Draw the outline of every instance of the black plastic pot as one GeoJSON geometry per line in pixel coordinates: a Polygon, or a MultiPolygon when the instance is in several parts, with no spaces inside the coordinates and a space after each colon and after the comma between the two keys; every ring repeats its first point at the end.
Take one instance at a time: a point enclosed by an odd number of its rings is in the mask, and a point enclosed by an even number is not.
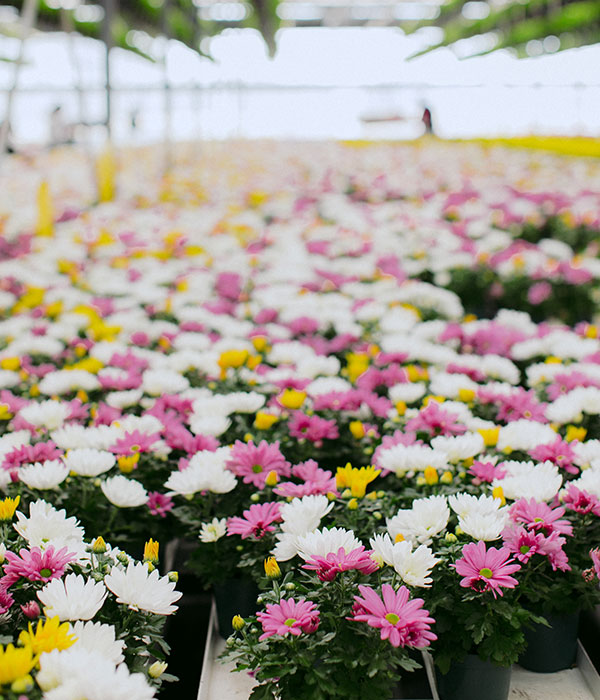
{"type": "Polygon", "coordinates": [[[518,660],[519,665],[528,670],[540,673],[551,673],[570,668],[576,661],[579,618],[579,612],[568,615],[544,615],[550,624],[550,628],[539,623],[525,630],[525,635],[527,642],[527,647],[518,660]]]}
{"type": "Polygon", "coordinates": [[[253,615],[258,609],[256,601],[260,591],[254,581],[243,579],[229,579],[214,586],[213,592],[216,603],[218,630],[222,638],[227,638],[233,631],[231,623],[232,619],[236,614],[245,617],[253,615]]]}
{"type": "Polygon", "coordinates": [[[495,665],[488,661],[483,661],[478,655],[468,655],[464,662],[453,664],[447,674],[442,674],[436,667],[436,681],[440,700],[490,700],[507,700],[510,692],[511,667],[504,667],[495,665]]]}

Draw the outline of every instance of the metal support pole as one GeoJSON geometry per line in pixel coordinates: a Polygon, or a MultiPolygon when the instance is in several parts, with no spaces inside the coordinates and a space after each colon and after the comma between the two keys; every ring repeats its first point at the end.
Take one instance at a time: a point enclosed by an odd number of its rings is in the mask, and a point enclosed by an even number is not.
{"type": "Polygon", "coordinates": [[[102,31],[102,39],[105,45],[106,50],[105,57],[105,83],[106,125],[108,138],[110,141],[112,134],[112,127],[111,123],[112,111],[112,88],[111,79],[110,50],[114,45],[112,29],[117,10],[117,0],[104,0],[103,3],[105,13],[102,31]]]}

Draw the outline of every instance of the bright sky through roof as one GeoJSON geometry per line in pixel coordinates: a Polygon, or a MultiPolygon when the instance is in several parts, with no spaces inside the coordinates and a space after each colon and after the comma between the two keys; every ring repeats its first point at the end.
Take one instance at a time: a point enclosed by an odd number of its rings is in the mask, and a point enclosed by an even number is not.
{"type": "MultiPolygon", "coordinates": [[[[301,28],[281,30],[278,35],[278,50],[274,59],[269,59],[260,35],[252,30],[229,30],[209,41],[214,63],[202,58],[182,45],[170,42],[167,65],[170,84],[178,88],[229,83],[229,90],[206,91],[194,97],[190,91],[174,91],[172,124],[175,138],[243,136],[312,138],[377,136],[411,138],[420,134],[419,114],[425,102],[431,106],[438,131],[442,136],[470,136],[537,132],[598,134],[600,130],[600,46],[593,46],[519,61],[504,50],[481,58],[459,60],[454,52],[444,48],[409,62],[406,58],[434,39],[434,29],[409,37],[392,28],[301,28]],[[360,116],[381,114],[403,117],[394,124],[366,126],[360,116]],[[231,84],[304,86],[296,90],[236,90],[231,84]],[[367,90],[313,90],[305,87],[306,86],[372,86],[367,90]],[[394,90],[376,86],[395,85],[394,90]],[[530,87],[537,84],[557,87],[530,87]]],[[[77,120],[77,101],[70,91],[78,74],[69,58],[68,44],[60,34],[32,39],[27,52],[28,65],[23,68],[20,81],[22,88],[45,87],[61,88],[61,92],[38,94],[24,92],[17,101],[13,129],[18,140],[44,140],[48,130],[44,118],[55,104],[63,104],[70,120],[77,120]]],[[[118,138],[128,139],[128,114],[137,109],[139,113],[138,141],[162,138],[163,100],[160,89],[153,93],[147,88],[163,86],[164,76],[161,66],[117,49],[113,54],[113,84],[120,89],[115,98],[115,132],[118,138]]],[[[84,85],[91,87],[103,86],[103,49],[100,44],[79,37],[74,48],[84,85]]],[[[88,119],[102,119],[103,100],[100,91],[85,98],[88,119]]],[[[12,66],[0,64],[0,86],[10,85],[12,66]]],[[[16,52],[16,43],[4,45],[16,52]]]]}

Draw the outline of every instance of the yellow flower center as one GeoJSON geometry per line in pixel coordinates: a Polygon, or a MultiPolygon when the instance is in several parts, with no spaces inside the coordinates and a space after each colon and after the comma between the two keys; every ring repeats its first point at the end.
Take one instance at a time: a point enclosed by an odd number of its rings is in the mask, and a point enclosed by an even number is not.
{"type": "Polygon", "coordinates": [[[396,625],[399,621],[399,617],[396,613],[390,612],[385,615],[385,619],[393,625],[396,625]]]}
{"type": "Polygon", "coordinates": [[[485,567],[481,569],[480,568],[479,574],[484,577],[490,579],[488,578],[492,578],[493,574],[492,570],[489,568],[485,567]]]}
{"type": "Polygon", "coordinates": [[[256,464],[252,466],[252,472],[256,474],[258,474],[262,472],[263,471],[263,467],[261,465],[257,464],[256,464]]]}
{"type": "Polygon", "coordinates": [[[296,619],[294,618],[289,618],[285,620],[284,624],[289,627],[292,627],[296,621],[296,619]]]}

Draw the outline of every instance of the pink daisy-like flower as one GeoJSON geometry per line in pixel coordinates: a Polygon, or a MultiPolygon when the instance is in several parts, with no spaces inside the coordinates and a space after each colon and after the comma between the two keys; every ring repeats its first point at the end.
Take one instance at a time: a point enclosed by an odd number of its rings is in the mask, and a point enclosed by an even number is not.
{"type": "Polygon", "coordinates": [[[457,573],[463,577],[460,582],[461,587],[468,587],[480,592],[491,590],[494,596],[503,595],[502,588],[514,588],[518,583],[517,579],[509,575],[521,569],[520,564],[511,563],[510,552],[508,548],[504,547],[497,549],[491,546],[488,550],[484,541],[466,544],[462,550],[463,557],[453,565],[457,573]]]}
{"type": "Polygon", "coordinates": [[[292,469],[293,476],[302,479],[304,483],[298,484],[290,481],[280,483],[274,490],[275,494],[285,497],[302,497],[306,495],[324,495],[330,492],[337,493],[336,480],[330,471],[319,468],[317,462],[310,459],[305,462],[295,465],[292,469]]]}
{"type": "Polygon", "coordinates": [[[46,550],[42,551],[39,547],[35,547],[30,550],[23,548],[16,554],[7,550],[5,556],[4,575],[0,581],[3,586],[8,587],[21,578],[26,578],[31,581],[42,581],[46,582],[62,576],[68,563],[76,559],[76,554],[68,551],[67,546],[57,551],[51,544],[46,550]]]}
{"type": "Polygon", "coordinates": [[[597,546],[596,548],[590,550],[589,554],[592,560],[594,570],[597,578],[600,579],[600,550],[597,546]]]}
{"type": "Polygon", "coordinates": [[[553,570],[570,571],[571,567],[568,563],[568,557],[562,548],[566,542],[565,537],[560,537],[557,532],[553,532],[548,536],[543,538],[541,542],[540,553],[547,556],[553,570]]]}
{"type": "Polygon", "coordinates": [[[542,532],[547,535],[553,532],[568,535],[572,535],[572,524],[567,520],[561,518],[565,513],[565,508],[561,507],[551,508],[548,504],[531,499],[521,499],[513,504],[510,509],[509,514],[512,521],[518,523],[523,523],[527,528],[536,532],[542,532]]]}
{"type": "Polygon", "coordinates": [[[364,574],[371,574],[379,568],[378,564],[371,559],[371,551],[365,551],[365,546],[361,546],[347,553],[341,546],[336,553],[330,552],[325,557],[318,555],[313,555],[301,568],[315,571],[321,581],[333,581],[339,572],[350,570],[357,570],[364,574]]]}
{"type": "Polygon", "coordinates": [[[600,517],[600,501],[597,496],[580,489],[572,484],[567,486],[566,492],[562,498],[564,504],[567,509],[583,514],[590,512],[600,517]]]}
{"type": "Polygon", "coordinates": [[[152,515],[157,515],[164,518],[169,511],[174,507],[174,503],[172,497],[156,491],[148,493],[148,500],[146,504],[152,515]]]}
{"type": "Polygon", "coordinates": [[[279,440],[271,444],[263,440],[257,446],[251,441],[245,443],[237,440],[231,451],[230,456],[225,466],[237,476],[243,478],[244,483],[250,483],[259,488],[264,488],[267,475],[273,471],[279,476],[289,477],[290,473],[290,464],[284,457],[279,448],[279,440]]]}
{"type": "Polygon", "coordinates": [[[270,525],[274,522],[280,522],[282,519],[279,510],[279,503],[275,502],[260,504],[252,504],[248,510],[243,511],[243,518],[238,516],[229,518],[227,525],[227,536],[238,534],[244,539],[252,536],[257,539],[264,537],[267,532],[272,532],[276,529],[270,525]]]}
{"type": "Polygon", "coordinates": [[[502,479],[506,474],[506,472],[501,465],[496,466],[491,462],[484,462],[476,460],[473,463],[468,473],[474,476],[474,483],[478,484],[482,482],[491,483],[496,479],[502,479]]]}
{"type": "Polygon", "coordinates": [[[408,646],[421,649],[429,646],[431,641],[437,639],[436,635],[430,631],[430,624],[436,621],[429,616],[429,612],[422,607],[424,601],[418,597],[409,601],[409,589],[405,586],[401,586],[396,592],[390,584],[382,584],[382,598],[371,587],[359,585],[359,592],[364,597],[354,596],[355,602],[352,620],[365,622],[370,626],[381,630],[380,635],[382,640],[388,639],[393,647],[408,646]]]}
{"type": "Polygon", "coordinates": [[[267,604],[265,613],[261,611],[257,613],[257,619],[261,622],[264,632],[259,638],[259,642],[273,635],[285,636],[290,635],[298,636],[302,633],[310,634],[318,630],[320,612],[313,603],[302,599],[296,601],[292,598],[281,600],[279,604],[267,604]]]}
{"type": "Polygon", "coordinates": [[[539,445],[530,450],[529,453],[533,459],[541,462],[546,461],[551,461],[559,467],[572,474],[578,474],[580,470],[574,463],[576,455],[570,443],[558,436],[551,444],[539,445]]]}
{"type": "Polygon", "coordinates": [[[502,533],[503,543],[506,548],[513,554],[518,561],[525,563],[531,559],[536,553],[540,553],[541,549],[541,542],[544,538],[543,534],[528,531],[524,527],[513,524],[511,527],[507,527],[502,533]]]}
{"type": "Polygon", "coordinates": [[[0,614],[4,614],[11,608],[14,603],[14,600],[12,596],[5,586],[6,585],[0,585],[0,614]]]}
{"type": "Polygon", "coordinates": [[[460,435],[466,432],[467,428],[460,422],[457,414],[444,410],[436,401],[432,401],[423,409],[421,409],[417,415],[406,423],[406,430],[411,431],[427,433],[432,436],[445,435],[460,435]]]}
{"type": "Polygon", "coordinates": [[[290,436],[300,439],[305,439],[314,443],[319,447],[324,439],[338,439],[339,433],[336,421],[324,419],[317,416],[309,416],[297,410],[288,423],[288,427],[290,436]]]}
{"type": "Polygon", "coordinates": [[[138,453],[148,452],[154,443],[161,438],[159,433],[146,434],[136,430],[125,433],[124,437],[117,440],[113,446],[109,447],[110,452],[120,455],[130,455],[138,453]]]}

